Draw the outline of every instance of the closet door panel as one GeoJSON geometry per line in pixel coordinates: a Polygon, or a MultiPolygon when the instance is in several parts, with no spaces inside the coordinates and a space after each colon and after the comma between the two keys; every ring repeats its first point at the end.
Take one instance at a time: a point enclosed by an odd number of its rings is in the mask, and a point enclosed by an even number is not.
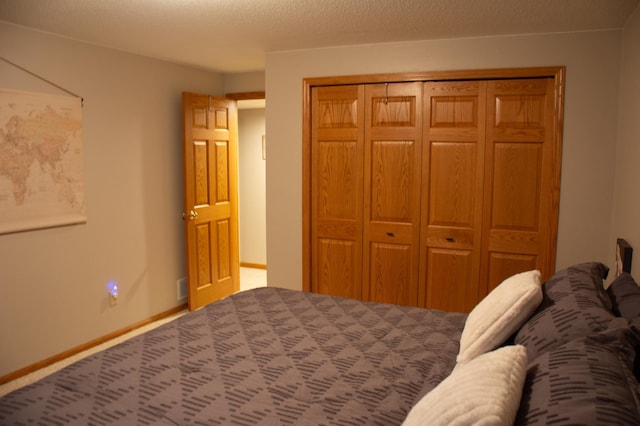
{"type": "Polygon", "coordinates": [[[537,231],[539,222],[541,189],[542,143],[516,143],[495,141],[493,145],[493,160],[494,164],[493,175],[491,222],[491,228],[495,231],[514,229],[525,231],[537,231]]]}
{"type": "Polygon", "coordinates": [[[323,266],[318,272],[314,288],[314,292],[333,295],[350,298],[361,298],[361,289],[358,285],[357,278],[360,274],[359,269],[353,269],[359,266],[357,259],[359,255],[358,250],[358,246],[353,240],[345,239],[320,239],[317,246],[318,252],[318,264],[323,266]]]}
{"type": "Polygon", "coordinates": [[[361,160],[357,158],[357,140],[347,141],[335,140],[318,140],[317,145],[317,187],[318,191],[317,198],[317,211],[318,219],[322,221],[355,221],[358,208],[358,200],[362,195],[355,193],[359,186],[357,180],[358,176],[354,173],[357,169],[361,160]]]}
{"type": "Polygon", "coordinates": [[[555,255],[553,251],[557,229],[557,199],[559,180],[555,170],[559,167],[553,130],[553,86],[550,79],[536,79],[493,81],[488,83],[488,117],[485,189],[485,203],[483,264],[485,268],[481,275],[482,285],[489,291],[501,282],[510,271],[520,272],[532,269],[540,269],[544,280],[551,275],[555,267],[551,260],[555,255]]]}
{"type": "Polygon", "coordinates": [[[425,84],[425,114],[429,121],[424,125],[423,174],[422,223],[421,245],[423,257],[420,267],[424,301],[427,307],[445,310],[467,312],[477,303],[479,291],[477,278],[479,271],[483,199],[484,149],[484,104],[485,83],[477,81],[467,82],[442,82],[425,84]]]}
{"type": "Polygon", "coordinates": [[[427,254],[428,273],[427,282],[432,283],[437,283],[437,285],[431,285],[426,288],[427,296],[427,306],[438,309],[446,308],[450,311],[469,312],[477,303],[477,287],[473,285],[461,285],[461,283],[472,283],[477,280],[477,276],[473,276],[474,253],[469,250],[464,250],[441,248],[431,248],[427,254]]]}
{"type": "Polygon", "coordinates": [[[490,274],[489,281],[491,284],[488,290],[489,292],[495,288],[499,283],[513,275],[525,271],[529,271],[536,268],[536,255],[527,255],[507,254],[499,252],[492,252],[489,258],[489,268],[490,274]]]}
{"type": "Polygon", "coordinates": [[[363,146],[362,127],[363,123],[362,88],[356,86],[318,87],[312,91],[313,126],[311,145],[312,170],[311,191],[311,262],[312,266],[311,289],[315,292],[355,298],[362,298],[362,264],[363,164],[363,146]]]}
{"type": "Polygon", "coordinates": [[[473,229],[475,221],[474,212],[474,206],[478,203],[476,189],[478,146],[475,142],[434,142],[430,143],[431,150],[428,170],[430,183],[428,208],[429,226],[427,240],[428,244],[444,244],[469,248],[473,243],[473,229]]]}
{"type": "Polygon", "coordinates": [[[396,83],[388,85],[382,84],[367,86],[365,90],[366,107],[365,116],[364,251],[363,255],[364,261],[363,275],[365,300],[414,306],[418,305],[418,269],[421,180],[421,126],[422,120],[421,83],[396,83]]]}
{"type": "Polygon", "coordinates": [[[417,289],[416,284],[417,276],[412,270],[417,265],[413,258],[417,247],[413,245],[414,231],[418,226],[414,224],[415,213],[413,203],[415,195],[415,186],[419,185],[419,180],[415,179],[416,170],[415,159],[416,141],[371,141],[371,155],[369,216],[366,237],[370,244],[368,268],[369,300],[390,303],[413,305],[417,304],[417,289]]]}
{"type": "Polygon", "coordinates": [[[371,242],[370,248],[369,277],[369,300],[396,304],[416,306],[416,291],[415,284],[411,281],[416,277],[411,269],[415,263],[413,259],[414,248],[410,244],[406,244],[371,242]]]}
{"type": "Polygon", "coordinates": [[[371,141],[371,149],[370,220],[376,223],[388,222],[398,224],[411,224],[413,217],[413,207],[411,203],[414,201],[415,187],[420,184],[414,178],[416,171],[415,157],[416,145],[414,140],[388,141],[387,140],[371,141]]]}

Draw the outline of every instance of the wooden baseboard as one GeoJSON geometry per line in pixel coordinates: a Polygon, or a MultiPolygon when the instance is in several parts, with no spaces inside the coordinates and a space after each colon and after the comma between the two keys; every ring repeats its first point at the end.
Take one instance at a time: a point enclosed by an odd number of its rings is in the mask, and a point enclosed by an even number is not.
{"type": "Polygon", "coordinates": [[[243,267],[259,269],[263,269],[265,270],[267,269],[267,265],[265,264],[261,264],[244,262],[240,262],[240,266],[243,267]]]}
{"type": "Polygon", "coordinates": [[[131,325],[68,350],[8,374],[4,376],[0,377],[0,385],[4,384],[60,361],[113,339],[151,323],[165,318],[187,309],[187,304],[183,304],[131,325]]]}

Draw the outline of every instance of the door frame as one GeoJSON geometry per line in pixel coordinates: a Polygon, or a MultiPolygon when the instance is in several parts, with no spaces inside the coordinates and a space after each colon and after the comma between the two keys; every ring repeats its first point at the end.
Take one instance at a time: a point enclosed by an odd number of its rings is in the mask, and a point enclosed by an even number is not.
{"type": "Polygon", "coordinates": [[[252,92],[246,92],[226,93],[223,97],[237,101],[240,100],[255,100],[266,99],[266,95],[265,91],[256,91],[252,92]]]}
{"type": "MultiPolygon", "coordinates": [[[[554,144],[556,148],[554,155],[559,159],[556,163],[559,169],[561,163],[564,110],[563,106],[566,66],[551,66],[546,67],[511,68],[499,69],[479,69],[467,70],[372,74],[307,78],[303,79],[303,112],[302,159],[302,209],[303,213],[302,222],[302,256],[303,260],[302,269],[302,291],[311,291],[311,249],[312,245],[311,234],[311,185],[312,181],[311,158],[311,128],[312,106],[311,92],[313,87],[325,86],[404,82],[427,81],[480,80],[501,79],[552,78],[554,82],[555,113],[554,122],[554,144]]],[[[560,195],[560,169],[553,171],[557,177],[551,197],[551,203],[558,206],[560,195]]],[[[558,226],[556,223],[551,236],[552,241],[557,242],[558,226]]],[[[556,244],[554,244],[550,256],[555,259],[556,255],[556,244]]]]}

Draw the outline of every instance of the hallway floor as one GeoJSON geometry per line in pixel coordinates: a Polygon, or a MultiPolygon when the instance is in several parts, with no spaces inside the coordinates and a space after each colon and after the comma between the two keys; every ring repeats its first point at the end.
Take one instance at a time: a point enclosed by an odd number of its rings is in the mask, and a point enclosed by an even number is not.
{"type": "Polygon", "coordinates": [[[267,285],[267,273],[266,269],[251,268],[245,267],[240,267],[240,290],[243,291],[259,287],[263,287],[267,285]]]}

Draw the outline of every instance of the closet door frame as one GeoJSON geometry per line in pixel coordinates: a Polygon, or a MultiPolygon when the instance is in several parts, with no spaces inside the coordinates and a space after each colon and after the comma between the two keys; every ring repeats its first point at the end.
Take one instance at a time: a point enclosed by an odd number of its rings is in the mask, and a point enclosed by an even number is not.
{"type": "MultiPolygon", "coordinates": [[[[311,291],[311,250],[312,246],[311,235],[311,185],[312,181],[311,158],[311,128],[312,122],[311,93],[312,87],[323,86],[369,84],[381,83],[471,80],[517,79],[530,78],[552,78],[554,86],[553,148],[553,155],[558,160],[553,162],[555,169],[552,174],[554,180],[549,201],[555,209],[559,210],[560,190],[560,174],[562,150],[562,136],[564,112],[564,92],[566,67],[561,66],[541,67],[442,71],[399,73],[375,74],[307,78],[303,80],[303,133],[302,158],[303,168],[302,172],[303,212],[302,248],[303,260],[303,291],[311,291]]],[[[549,259],[555,262],[558,227],[557,221],[551,226],[550,235],[549,259]]]]}

